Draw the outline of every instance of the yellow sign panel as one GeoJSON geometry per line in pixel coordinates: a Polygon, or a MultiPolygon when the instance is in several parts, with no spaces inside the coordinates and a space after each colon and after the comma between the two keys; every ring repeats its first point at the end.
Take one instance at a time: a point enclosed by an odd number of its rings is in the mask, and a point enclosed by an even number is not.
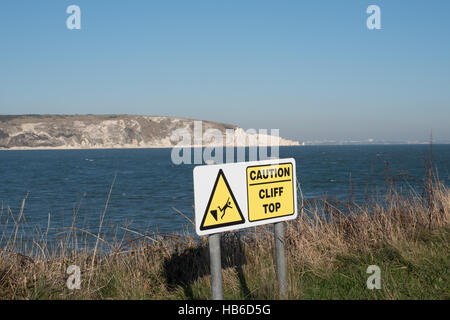
{"type": "Polygon", "coordinates": [[[200,230],[204,230],[228,226],[244,223],[245,221],[238,204],[234,196],[222,170],[219,170],[209,201],[200,226],[200,230]]]}
{"type": "Polygon", "coordinates": [[[293,167],[292,163],[279,164],[255,166],[247,167],[247,187],[249,222],[276,218],[295,214],[294,203],[295,199],[294,194],[294,188],[293,167]]]}

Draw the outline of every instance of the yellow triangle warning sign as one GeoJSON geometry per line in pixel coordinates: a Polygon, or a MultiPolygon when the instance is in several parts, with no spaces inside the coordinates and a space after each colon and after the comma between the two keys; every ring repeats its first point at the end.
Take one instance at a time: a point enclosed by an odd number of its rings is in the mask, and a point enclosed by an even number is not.
{"type": "Polygon", "coordinates": [[[200,230],[204,230],[240,224],[245,222],[242,213],[223,172],[220,168],[209,200],[209,201],[200,226],[200,230]]]}

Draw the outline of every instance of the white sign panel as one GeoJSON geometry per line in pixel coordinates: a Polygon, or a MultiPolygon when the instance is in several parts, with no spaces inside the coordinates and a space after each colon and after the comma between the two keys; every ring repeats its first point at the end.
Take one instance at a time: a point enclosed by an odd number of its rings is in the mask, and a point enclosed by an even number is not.
{"type": "Polygon", "coordinates": [[[296,168],[294,158],[269,160],[213,165],[195,166],[193,173],[194,187],[195,219],[196,231],[198,235],[204,235],[234,230],[294,219],[297,217],[297,207],[296,168]]]}

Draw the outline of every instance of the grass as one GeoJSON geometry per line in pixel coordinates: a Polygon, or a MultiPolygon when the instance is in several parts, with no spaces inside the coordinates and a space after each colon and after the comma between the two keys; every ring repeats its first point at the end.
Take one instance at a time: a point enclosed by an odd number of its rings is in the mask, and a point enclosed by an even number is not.
{"type": "MultiPolygon", "coordinates": [[[[322,199],[306,202],[299,198],[301,210],[297,220],[286,224],[286,255],[288,267],[288,299],[449,299],[450,287],[450,247],[450,193],[448,188],[436,181],[425,184],[423,195],[412,191],[401,192],[396,188],[390,188],[382,198],[368,201],[363,205],[352,202],[343,203],[336,200],[322,199]],[[368,265],[377,265],[381,270],[381,290],[368,290],[365,284],[369,276],[366,272],[368,265]]],[[[71,231],[65,240],[53,247],[47,243],[45,233],[37,237],[27,253],[19,252],[20,236],[17,231],[24,208],[23,204],[17,218],[7,209],[16,226],[15,232],[1,237],[0,266],[0,299],[209,299],[211,294],[207,239],[199,239],[189,235],[139,234],[133,233],[134,238],[125,238],[115,243],[108,243],[102,238],[101,225],[97,235],[89,234],[95,241],[95,248],[87,246],[75,251],[70,249],[69,243],[84,243],[78,233],[71,231]],[[69,276],[66,272],[69,265],[78,265],[81,271],[81,289],[69,290],[65,284],[69,276]]],[[[224,233],[221,239],[224,299],[279,299],[275,268],[272,226],[268,225],[237,233],[224,233]]]]}
{"type": "Polygon", "coordinates": [[[446,228],[434,230],[428,235],[417,239],[413,242],[397,243],[396,245],[386,244],[365,253],[358,252],[345,254],[337,256],[332,271],[324,270],[321,277],[311,274],[298,278],[298,286],[302,291],[300,298],[309,299],[450,299],[449,254],[450,230],[446,228]],[[366,286],[367,276],[366,272],[369,265],[376,265],[380,267],[382,288],[378,290],[368,290],[366,286]]]}

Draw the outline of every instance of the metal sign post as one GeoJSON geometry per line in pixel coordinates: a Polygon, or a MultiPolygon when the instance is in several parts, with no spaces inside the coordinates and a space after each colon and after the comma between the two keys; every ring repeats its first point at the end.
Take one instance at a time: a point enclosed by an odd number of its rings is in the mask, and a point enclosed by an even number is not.
{"type": "Polygon", "coordinates": [[[292,220],[297,217],[297,193],[295,180],[296,174],[295,159],[287,158],[214,165],[210,163],[208,165],[195,167],[193,171],[196,233],[200,236],[208,236],[210,260],[212,299],[217,300],[223,299],[220,242],[222,232],[230,231],[267,224],[274,224],[276,269],[279,286],[280,297],[284,299],[287,295],[287,277],[284,238],[284,221],[292,220]]]}
{"type": "Polygon", "coordinates": [[[209,241],[210,266],[211,275],[211,279],[212,299],[215,300],[223,300],[222,280],[221,257],[221,253],[220,242],[221,236],[220,232],[215,234],[209,235],[208,239],[209,241]]]}
{"type": "Polygon", "coordinates": [[[287,275],[286,268],[285,249],[284,226],[284,222],[279,222],[274,224],[275,251],[276,259],[276,269],[280,295],[281,298],[286,298],[287,294],[287,275]]]}
{"type": "MultiPolygon", "coordinates": [[[[277,278],[279,289],[279,293],[281,298],[287,298],[287,271],[285,253],[285,247],[284,226],[284,222],[273,223],[274,227],[275,254],[276,258],[276,268],[277,278]]],[[[277,158],[271,158],[274,159],[279,159],[277,158]]]]}
{"type": "MultiPolygon", "coordinates": [[[[214,300],[223,300],[222,276],[221,259],[221,249],[220,245],[221,235],[220,233],[216,233],[208,236],[209,247],[210,263],[211,284],[212,298],[214,300]]],[[[207,165],[212,165],[216,163],[213,161],[207,163],[207,165]]]]}

